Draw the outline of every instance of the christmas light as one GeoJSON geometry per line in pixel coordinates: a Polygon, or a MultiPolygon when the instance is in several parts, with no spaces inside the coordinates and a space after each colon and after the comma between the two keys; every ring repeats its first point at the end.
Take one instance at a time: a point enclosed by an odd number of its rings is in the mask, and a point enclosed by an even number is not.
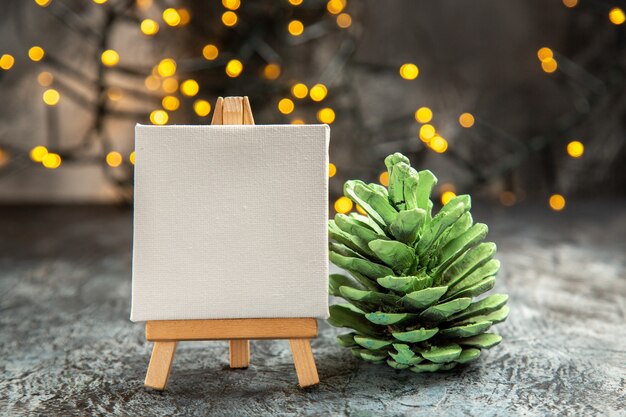
{"type": "Polygon", "coordinates": [[[575,158],[580,158],[584,153],[584,144],[579,141],[572,141],[567,144],[567,152],[570,157],[575,158]]]}
{"type": "Polygon", "coordinates": [[[305,124],[305,121],[303,119],[299,118],[295,118],[289,123],[296,125],[300,125],[305,124]]]}
{"type": "Polygon", "coordinates": [[[419,135],[420,139],[424,142],[428,143],[435,136],[436,132],[435,127],[430,124],[425,124],[420,128],[419,135]]]}
{"type": "Polygon", "coordinates": [[[44,157],[48,154],[48,151],[46,147],[40,145],[35,147],[31,150],[29,154],[31,159],[35,162],[42,162],[44,157]]]}
{"type": "Polygon", "coordinates": [[[331,163],[329,163],[328,170],[328,177],[331,178],[335,176],[337,171],[335,164],[331,163]]]}
{"type": "Polygon", "coordinates": [[[310,89],[309,94],[312,100],[317,102],[321,101],[326,97],[328,92],[327,87],[323,84],[319,83],[321,84],[316,84],[310,89]]]}
{"type": "Polygon", "coordinates": [[[112,87],[108,89],[107,90],[107,97],[112,101],[118,101],[122,99],[123,93],[121,89],[117,87],[112,87]]]}
{"type": "Polygon", "coordinates": [[[47,89],[43,94],[43,99],[44,103],[50,106],[54,106],[57,105],[60,99],[60,95],[58,91],[54,89],[47,89]]]}
{"type": "Polygon", "coordinates": [[[173,111],[177,110],[180,106],[180,101],[177,97],[169,95],[170,96],[165,96],[162,100],[162,105],[164,109],[169,111],[173,111]]]}
{"type": "Polygon", "coordinates": [[[180,90],[182,94],[186,96],[191,97],[195,96],[199,91],[199,87],[198,83],[194,80],[193,79],[189,79],[184,81],[183,81],[180,86],[180,90]]]}
{"type": "Polygon", "coordinates": [[[352,210],[353,206],[353,202],[348,198],[344,196],[342,196],[335,201],[334,206],[336,212],[344,214],[347,213],[352,210]]]}
{"type": "Polygon", "coordinates": [[[242,62],[236,59],[231,59],[227,64],[225,69],[226,73],[229,77],[234,78],[238,77],[242,72],[243,70],[243,66],[242,62]]]}
{"type": "Polygon", "coordinates": [[[230,10],[237,10],[240,6],[240,0],[222,0],[222,5],[226,8],[230,10]]]}
{"type": "Polygon", "coordinates": [[[329,13],[334,14],[338,14],[342,12],[346,5],[345,0],[329,0],[327,4],[327,9],[329,13]]]}
{"type": "Polygon", "coordinates": [[[427,123],[432,120],[433,114],[431,109],[427,107],[420,107],[415,113],[415,119],[420,123],[427,123]]]}
{"type": "Polygon", "coordinates": [[[558,67],[557,61],[554,59],[548,59],[550,60],[542,61],[541,64],[542,68],[544,72],[548,73],[552,73],[555,72],[558,67]]]}
{"type": "Polygon", "coordinates": [[[224,25],[228,27],[232,27],[236,25],[238,20],[238,17],[236,13],[232,11],[227,11],[222,14],[222,21],[224,25]]]}
{"type": "Polygon", "coordinates": [[[180,15],[176,9],[172,8],[168,8],[163,11],[162,16],[164,22],[170,26],[174,27],[179,25],[181,21],[181,19],[180,15]]]}
{"type": "Polygon", "coordinates": [[[123,160],[122,156],[119,152],[113,151],[112,151],[107,154],[105,159],[107,164],[111,167],[116,167],[120,166],[123,160]]]}
{"type": "Polygon", "coordinates": [[[573,8],[578,4],[578,0],[562,0],[562,2],[565,6],[569,8],[573,8]]]}
{"type": "Polygon", "coordinates": [[[289,3],[294,6],[298,6],[302,4],[303,0],[289,0],[289,3]]]}
{"type": "Polygon", "coordinates": [[[537,56],[540,61],[543,62],[551,61],[553,58],[553,52],[550,48],[546,47],[541,47],[537,52],[537,56]]]}
{"type": "Polygon", "coordinates": [[[380,173],[379,178],[379,183],[384,186],[388,186],[389,184],[389,178],[388,171],[384,171],[380,173]]]}
{"type": "Polygon", "coordinates": [[[168,113],[163,110],[156,110],[150,113],[150,120],[152,124],[159,125],[163,125],[167,123],[169,118],[168,113]]]}
{"type": "Polygon", "coordinates": [[[0,68],[4,70],[9,70],[14,65],[15,61],[14,57],[12,55],[8,54],[3,54],[0,58],[0,68]]]}
{"type": "Polygon", "coordinates": [[[129,156],[129,160],[132,165],[136,164],[135,163],[135,151],[132,151],[129,156]]]}
{"type": "Polygon", "coordinates": [[[430,147],[436,152],[439,153],[445,153],[448,148],[448,141],[439,135],[435,135],[429,143],[430,147]]]}
{"type": "Polygon", "coordinates": [[[177,67],[176,63],[173,59],[169,58],[165,58],[158,63],[157,70],[158,74],[163,77],[168,77],[173,76],[176,72],[177,67]]]}
{"type": "Polygon", "coordinates": [[[61,165],[62,161],[61,156],[55,153],[48,153],[43,157],[42,161],[42,165],[47,168],[51,169],[55,169],[59,167],[61,165]]]}
{"type": "Polygon", "coordinates": [[[279,101],[278,106],[279,111],[283,114],[289,114],[293,112],[294,108],[295,108],[294,103],[291,99],[285,98],[284,98],[279,101]]]}
{"type": "Polygon", "coordinates": [[[44,71],[40,73],[39,73],[37,78],[38,82],[41,86],[47,87],[51,85],[52,84],[54,79],[53,75],[50,72],[44,71]]]}
{"type": "Polygon", "coordinates": [[[336,22],[339,27],[343,29],[349,28],[350,27],[352,23],[352,19],[350,15],[346,13],[342,13],[337,16],[336,22]]]}
{"type": "Polygon", "coordinates": [[[304,29],[304,26],[301,21],[297,20],[292,20],[288,25],[288,30],[291,35],[295,36],[299,36],[303,33],[304,29]]]}
{"type": "Polygon", "coordinates": [[[209,102],[205,100],[201,99],[195,101],[193,107],[195,112],[198,116],[203,117],[207,116],[210,112],[211,110],[211,106],[209,102]]]}
{"type": "Polygon", "coordinates": [[[141,23],[140,28],[143,34],[150,36],[152,36],[156,34],[159,30],[159,26],[157,22],[151,19],[144,19],[141,23]]]}
{"type": "Polygon", "coordinates": [[[95,3],[100,5],[105,3],[108,1],[106,0],[91,0],[95,3]]]}
{"type": "Polygon", "coordinates": [[[44,58],[45,52],[42,47],[36,46],[34,46],[29,49],[28,54],[29,57],[32,61],[37,62],[44,58]]]}
{"type": "Polygon", "coordinates": [[[280,76],[281,72],[281,67],[279,64],[273,63],[268,63],[264,68],[264,69],[263,73],[265,78],[269,80],[275,80],[280,76]]]}
{"type": "Polygon", "coordinates": [[[335,113],[333,109],[327,107],[322,109],[318,111],[317,115],[317,119],[322,123],[331,124],[334,122],[335,118],[335,113]]]}
{"type": "Polygon", "coordinates": [[[154,91],[158,89],[160,87],[161,83],[161,82],[158,77],[154,76],[155,75],[150,75],[144,80],[144,84],[148,90],[154,91]]]}
{"type": "Polygon", "coordinates": [[[111,67],[116,65],[118,64],[120,59],[119,55],[115,50],[109,49],[103,52],[101,56],[101,61],[103,65],[111,67]]]}
{"type": "Polygon", "coordinates": [[[475,120],[474,116],[470,113],[464,113],[459,116],[459,123],[462,127],[467,128],[469,128],[473,126],[475,122],[475,120]]]}
{"type": "Polygon", "coordinates": [[[356,207],[357,212],[361,214],[362,215],[367,216],[367,212],[365,212],[365,211],[361,206],[357,204],[356,207]]]}
{"type": "Polygon", "coordinates": [[[202,51],[204,58],[211,61],[211,60],[215,60],[219,55],[219,50],[215,45],[211,44],[206,44],[208,45],[205,45],[202,51]]]}
{"type": "Polygon", "coordinates": [[[163,91],[170,94],[175,93],[178,89],[179,85],[177,80],[174,78],[169,77],[171,78],[167,78],[162,81],[162,87],[163,91]]]}
{"type": "Polygon", "coordinates": [[[409,63],[405,63],[400,67],[399,72],[401,77],[406,80],[413,80],[417,78],[419,73],[419,69],[418,68],[415,64],[409,63]]]}
{"type": "Polygon", "coordinates": [[[560,211],[564,209],[566,204],[565,198],[562,195],[558,194],[554,194],[550,196],[549,201],[549,205],[552,210],[556,211],[560,211]]]}
{"type": "Polygon", "coordinates": [[[455,192],[451,191],[446,191],[442,193],[441,197],[441,201],[442,205],[445,205],[456,196],[455,192]]]}
{"type": "Polygon", "coordinates": [[[308,88],[305,84],[301,83],[296,83],[298,84],[293,85],[291,89],[292,95],[297,98],[300,99],[307,97],[308,93],[308,88]]]}
{"type": "Polygon", "coordinates": [[[34,0],[36,4],[42,7],[47,7],[51,2],[51,0],[34,0]]]}
{"type": "Polygon", "coordinates": [[[609,21],[615,25],[622,25],[626,20],[626,16],[624,12],[621,8],[615,7],[610,10],[609,15],[609,21]]]}
{"type": "Polygon", "coordinates": [[[179,25],[182,26],[186,25],[190,22],[191,18],[191,16],[188,10],[184,8],[181,8],[177,10],[177,11],[180,17],[180,21],[179,25]]]}

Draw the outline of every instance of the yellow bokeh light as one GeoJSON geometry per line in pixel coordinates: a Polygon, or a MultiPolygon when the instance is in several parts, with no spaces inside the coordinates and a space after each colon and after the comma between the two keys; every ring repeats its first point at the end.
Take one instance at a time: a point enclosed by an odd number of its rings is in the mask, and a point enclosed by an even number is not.
{"type": "Polygon", "coordinates": [[[230,10],[237,10],[240,6],[240,0],[222,0],[222,5],[226,8],[230,10]]]}
{"type": "Polygon", "coordinates": [[[274,80],[278,78],[280,76],[281,72],[281,67],[279,64],[273,63],[269,63],[264,67],[263,74],[266,79],[270,80],[274,80]]]}
{"type": "Polygon", "coordinates": [[[105,159],[107,164],[111,167],[116,167],[120,166],[123,160],[122,156],[119,152],[113,151],[112,151],[107,154],[105,159]]]}
{"type": "Polygon", "coordinates": [[[444,206],[445,205],[451,200],[456,197],[456,196],[455,192],[451,191],[446,191],[442,193],[441,198],[441,202],[444,206]]]}
{"type": "Polygon", "coordinates": [[[99,4],[103,4],[107,2],[109,0],[92,0],[94,3],[99,4]]]}
{"type": "Polygon", "coordinates": [[[279,101],[278,106],[279,111],[283,114],[288,114],[292,113],[295,107],[294,103],[291,99],[285,98],[284,98],[279,101]]]}
{"type": "Polygon", "coordinates": [[[14,57],[12,55],[8,54],[3,54],[0,58],[0,68],[4,70],[9,70],[14,65],[15,61],[14,57]]]}
{"type": "Polygon", "coordinates": [[[129,156],[129,160],[132,165],[136,164],[135,163],[135,151],[132,151],[129,156]]]}
{"type": "Polygon", "coordinates": [[[236,13],[232,11],[227,11],[222,14],[222,21],[225,26],[232,27],[236,25],[238,20],[238,17],[236,13]]]}
{"type": "Polygon", "coordinates": [[[191,16],[188,10],[184,8],[181,8],[177,10],[179,14],[180,18],[180,26],[182,26],[186,25],[190,22],[191,18],[191,16]]]}
{"type": "Polygon", "coordinates": [[[2,149],[0,149],[0,167],[1,167],[5,166],[8,162],[10,157],[10,154],[6,151],[2,149]]]}
{"type": "Polygon", "coordinates": [[[112,101],[119,101],[123,97],[123,93],[121,89],[117,87],[112,87],[108,89],[107,90],[107,97],[112,101]]]}
{"type": "Polygon", "coordinates": [[[432,120],[433,114],[431,109],[427,107],[420,107],[415,113],[415,119],[420,123],[427,123],[431,121],[432,120]]]}
{"type": "Polygon", "coordinates": [[[43,99],[44,103],[50,106],[54,106],[57,105],[60,99],[60,95],[58,91],[54,89],[47,89],[43,94],[43,99]]]}
{"type": "Polygon", "coordinates": [[[242,72],[243,70],[243,66],[242,62],[237,59],[231,59],[227,64],[225,70],[226,73],[229,77],[234,78],[238,77],[242,72]]]}
{"type": "Polygon", "coordinates": [[[300,125],[305,124],[305,121],[303,119],[299,118],[292,119],[290,123],[296,125],[300,125]]]}
{"type": "Polygon", "coordinates": [[[48,154],[48,151],[46,147],[40,145],[35,147],[31,150],[29,154],[31,159],[32,160],[36,162],[42,162],[44,157],[48,154]]]}
{"type": "Polygon", "coordinates": [[[380,173],[379,178],[379,183],[387,187],[389,184],[389,176],[388,171],[384,171],[380,173]]]}
{"type": "Polygon", "coordinates": [[[136,0],[136,4],[138,8],[145,9],[150,8],[153,4],[153,0],[136,0]]]}
{"type": "Polygon", "coordinates": [[[180,90],[183,95],[190,97],[192,97],[198,94],[199,90],[199,86],[197,82],[196,81],[192,79],[188,79],[188,80],[183,81],[180,86],[180,90]]]}
{"type": "Polygon", "coordinates": [[[40,6],[43,7],[47,7],[51,2],[51,0],[35,0],[35,3],[40,6]]]}
{"type": "Polygon", "coordinates": [[[289,3],[294,6],[298,6],[302,4],[303,0],[289,0],[289,3]]]}
{"type": "Polygon", "coordinates": [[[420,139],[424,142],[428,143],[435,136],[436,132],[436,131],[433,125],[429,124],[425,124],[420,128],[419,135],[420,139]]]}
{"type": "Polygon", "coordinates": [[[47,153],[43,158],[41,162],[44,167],[51,169],[55,169],[59,167],[61,165],[62,161],[61,156],[55,153],[47,153]]]}
{"type": "Polygon", "coordinates": [[[353,202],[348,198],[344,196],[342,196],[335,201],[334,206],[336,212],[344,214],[347,213],[352,210],[353,206],[353,202]]]}
{"type": "Polygon", "coordinates": [[[367,212],[365,212],[365,211],[361,206],[357,204],[356,207],[357,212],[361,214],[362,215],[367,216],[367,212]]]}
{"type": "Polygon", "coordinates": [[[177,67],[176,63],[173,59],[169,58],[165,58],[158,63],[157,70],[158,74],[163,77],[168,77],[173,76],[176,72],[177,67]]]}
{"type": "Polygon", "coordinates": [[[177,91],[179,86],[178,81],[174,78],[167,78],[162,81],[162,87],[164,92],[171,94],[177,91]]]}
{"type": "Polygon", "coordinates": [[[562,0],[562,2],[565,6],[569,8],[573,8],[577,6],[578,2],[578,0],[562,0]]]}
{"type": "Polygon", "coordinates": [[[540,61],[543,62],[549,61],[553,59],[553,52],[550,48],[546,47],[541,47],[537,52],[537,56],[540,61]]]}
{"type": "Polygon", "coordinates": [[[542,61],[541,64],[543,71],[547,73],[552,73],[556,71],[558,67],[557,61],[554,59],[549,59],[551,60],[542,61]]]}
{"type": "Polygon", "coordinates": [[[439,135],[435,135],[429,143],[430,147],[436,152],[439,153],[445,153],[448,148],[448,141],[439,135]]]}
{"type": "Polygon", "coordinates": [[[292,20],[288,25],[288,31],[291,35],[296,36],[300,36],[304,31],[304,26],[302,22],[298,20],[292,20]]]}
{"type": "Polygon", "coordinates": [[[517,199],[517,197],[514,192],[510,191],[504,191],[500,194],[499,199],[501,204],[508,207],[512,206],[516,203],[517,199]]]}
{"type": "Polygon", "coordinates": [[[162,100],[162,105],[164,109],[169,111],[173,111],[177,110],[180,106],[180,101],[177,97],[169,95],[165,96],[162,100]]]}
{"type": "Polygon", "coordinates": [[[560,211],[564,209],[566,204],[565,198],[562,195],[558,194],[554,194],[550,196],[549,201],[549,205],[552,210],[556,211],[560,211]]]}
{"type": "Polygon", "coordinates": [[[115,50],[109,49],[103,52],[101,56],[101,60],[103,64],[103,65],[111,67],[116,65],[118,64],[120,59],[119,55],[115,50]]]}
{"type": "Polygon", "coordinates": [[[337,171],[335,164],[331,163],[329,163],[328,168],[328,177],[331,178],[335,176],[337,171]]]}
{"type": "Polygon", "coordinates": [[[37,79],[37,80],[40,85],[45,87],[49,86],[53,83],[54,79],[53,75],[50,72],[44,71],[40,73],[39,72],[37,79]]]}
{"type": "Polygon", "coordinates": [[[327,107],[322,109],[318,111],[317,115],[317,119],[322,123],[331,124],[335,121],[335,113],[333,109],[327,107]]]}
{"type": "Polygon", "coordinates": [[[28,55],[31,60],[36,62],[42,60],[45,54],[45,51],[39,46],[34,46],[29,49],[28,54],[28,55]]]}
{"type": "Polygon", "coordinates": [[[203,117],[207,116],[210,112],[211,110],[211,106],[209,102],[205,100],[201,99],[194,101],[193,107],[195,112],[198,116],[203,117]]]}
{"type": "Polygon", "coordinates": [[[172,8],[168,8],[163,11],[162,16],[164,22],[170,26],[174,27],[179,25],[181,21],[181,17],[179,13],[176,9],[172,8]]]}
{"type": "Polygon", "coordinates": [[[327,4],[327,10],[332,14],[338,14],[342,12],[346,5],[346,1],[344,0],[329,0],[327,4]]]}
{"type": "Polygon", "coordinates": [[[219,50],[216,45],[210,44],[208,44],[203,47],[202,53],[205,59],[210,60],[215,60],[219,55],[219,50]]]}
{"type": "Polygon", "coordinates": [[[438,188],[439,192],[442,193],[443,193],[447,191],[451,191],[456,193],[456,187],[451,183],[442,183],[438,188]]]}
{"type": "Polygon", "coordinates": [[[168,113],[163,110],[155,110],[151,112],[150,116],[150,120],[152,124],[159,125],[163,125],[167,123],[169,119],[168,113]]]}
{"type": "Polygon", "coordinates": [[[624,12],[621,8],[615,7],[610,10],[609,15],[609,20],[615,25],[619,25],[623,24],[626,20],[626,16],[624,12]]]}
{"type": "Polygon", "coordinates": [[[157,22],[151,19],[145,19],[141,22],[140,27],[142,33],[146,35],[151,36],[155,35],[159,30],[159,26],[157,22]]]}
{"type": "Polygon", "coordinates": [[[474,116],[470,113],[467,112],[462,114],[459,117],[459,123],[462,127],[466,128],[470,128],[471,127],[475,124],[475,120],[474,116]]]}
{"type": "Polygon", "coordinates": [[[296,83],[298,84],[293,85],[291,89],[292,95],[297,98],[300,99],[307,97],[308,93],[308,88],[305,84],[301,83],[296,83]]]}
{"type": "Polygon", "coordinates": [[[584,144],[579,141],[572,141],[567,144],[567,152],[570,157],[575,158],[580,158],[584,153],[584,144]]]}
{"type": "Polygon", "coordinates": [[[154,91],[156,90],[160,87],[161,83],[161,82],[157,76],[151,75],[144,80],[144,84],[148,90],[154,91]]]}
{"type": "Polygon", "coordinates": [[[419,70],[417,66],[414,64],[410,63],[406,63],[401,66],[399,70],[400,76],[404,79],[409,80],[413,80],[417,78],[419,74],[419,70]]]}
{"type": "Polygon", "coordinates": [[[350,15],[347,13],[342,13],[337,16],[336,22],[339,27],[345,29],[350,27],[352,23],[352,19],[350,15]]]}
{"type": "Polygon", "coordinates": [[[309,94],[312,100],[317,102],[321,101],[326,97],[328,92],[327,88],[324,84],[318,83],[320,84],[316,84],[310,88],[309,94]]]}

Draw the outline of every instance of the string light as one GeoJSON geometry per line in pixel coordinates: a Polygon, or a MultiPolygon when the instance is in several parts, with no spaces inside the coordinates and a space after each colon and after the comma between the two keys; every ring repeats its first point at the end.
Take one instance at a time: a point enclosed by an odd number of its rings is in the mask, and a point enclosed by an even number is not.
{"type": "Polygon", "coordinates": [[[344,214],[347,213],[352,210],[353,206],[353,202],[348,198],[344,196],[342,196],[335,201],[334,206],[336,212],[344,214]]]}
{"type": "Polygon", "coordinates": [[[167,123],[169,118],[168,113],[163,110],[155,110],[151,112],[150,116],[150,120],[152,124],[159,125],[163,125],[167,123]]]}
{"type": "Polygon", "coordinates": [[[179,25],[181,21],[181,17],[179,13],[176,9],[172,8],[168,8],[163,11],[162,16],[163,19],[166,24],[170,26],[174,27],[179,25]]]}
{"type": "Polygon", "coordinates": [[[177,97],[169,95],[165,96],[162,100],[162,105],[164,109],[169,111],[173,111],[177,110],[180,106],[180,101],[177,97]]]}
{"type": "Polygon", "coordinates": [[[51,2],[51,0],[35,0],[35,3],[41,7],[47,7],[51,2]]]}
{"type": "Polygon", "coordinates": [[[115,50],[109,49],[103,52],[101,56],[101,60],[103,64],[104,65],[110,67],[114,66],[118,64],[120,59],[118,54],[115,50]]]}
{"type": "Polygon", "coordinates": [[[211,44],[208,44],[203,47],[202,53],[205,59],[210,60],[215,60],[219,55],[219,50],[215,45],[211,44]]]}
{"type": "Polygon", "coordinates": [[[499,199],[501,203],[501,204],[508,207],[512,206],[516,203],[517,199],[516,194],[511,191],[504,191],[500,194],[499,199]]]}
{"type": "Polygon", "coordinates": [[[159,30],[159,26],[157,22],[151,19],[145,19],[140,23],[140,28],[143,34],[150,36],[152,36],[156,34],[159,30]]]}
{"type": "Polygon", "coordinates": [[[343,29],[349,28],[350,27],[352,23],[352,19],[350,15],[346,13],[342,13],[337,16],[336,22],[339,27],[343,29]]]}
{"type": "Polygon", "coordinates": [[[387,187],[389,184],[389,178],[388,171],[384,171],[380,173],[379,178],[379,183],[384,186],[387,187]]]}
{"type": "Polygon", "coordinates": [[[162,88],[164,92],[171,94],[177,91],[179,86],[178,81],[174,78],[169,77],[171,78],[167,78],[162,81],[162,88]]]}
{"type": "Polygon", "coordinates": [[[555,72],[558,67],[557,61],[554,59],[549,59],[551,60],[542,61],[541,64],[543,71],[547,73],[551,73],[555,72]]]}
{"type": "Polygon", "coordinates": [[[298,6],[302,4],[303,0],[289,0],[289,3],[294,6],[298,6]]]}
{"type": "Polygon", "coordinates": [[[46,147],[40,145],[31,149],[31,150],[29,154],[31,159],[35,162],[42,162],[44,157],[48,154],[48,151],[46,147]]]}
{"type": "Polygon", "coordinates": [[[577,6],[578,2],[578,0],[562,0],[562,2],[565,6],[569,8],[573,8],[577,6]]]}
{"type": "Polygon", "coordinates": [[[263,73],[265,78],[269,80],[275,80],[280,76],[281,72],[281,67],[279,64],[275,63],[268,63],[264,68],[264,69],[263,73]]]}
{"type": "Polygon", "coordinates": [[[181,8],[177,10],[179,14],[180,18],[180,24],[178,25],[183,26],[187,25],[190,21],[191,20],[191,16],[188,10],[184,8],[181,8]]]}
{"type": "Polygon", "coordinates": [[[42,161],[42,165],[47,168],[51,169],[55,169],[59,167],[61,165],[62,161],[61,156],[55,153],[48,153],[43,157],[42,161]]]}
{"type": "Polygon", "coordinates": [[[44,58],[45,52],[40,46],[34,46],[29,49],[28,54],[29,57],[32,61],[37,62],[44,58]]]}
{"type": "Polygon", "coordinates": [[[549,61],[553,59],[553,52],[550,48],[546,47],[541,47],[537,52],[537,56],[540,61],[543,62],[549,61]]]}
{"type": "Polygon", "coordinates": [[[227,64],[225,70],[226,73],[229,77],[234,78],[238,77],[242,72],[243,70],[243,66],[242,62],[236,59],[231,59],[227,64]]]}
{"type": "Polygon", "coordinates": [[[609,21],[615,25],[622,25],[626,20],[626,16],[624,12],[621,8],[615,7],[610,10],[609,15],[609,21]]]}
{"type": "Polygon", "coordinates": [[[41,86],[47,87],[51,85],[52,84],[54,79],[53,75],[50,72],[44,71],[40,73],[39,73],[37,78],[38,82],[41,86]]]}
{"type": "Polygon", "coordinates": [[[50,106],[54,106],[57,105],[60,99],[60,95],[58,91],[54,89],[49,89],[43,92],[43,99],[44,103],[50,106]]]}
{"type": "Polygon", "coordinates": [[[173,76],[176,72],[177,67],[176,63],[173,59],[169,58],[165,58],[158,63],[157,70],[158,74],[163,77],[168,77],[173,76]]]}
{"type": "Polygon", "coordinates": [[[365,211],[361,206],[357,204],[356,207],[357,212],[361,214],[362,215],[367,216],[367,212],[365,212],[365,211]]]}
{"type": "Polygon", "coordinates": [[[436,152],[441,154],[442,153],[446,152],[448,148],[448,141],[439,135],[435,135],[432,139],[429,144],[431,148],[432,149],[436,152]]]}
{"type": "Polygon", "coordinates": [[[562,195],[558,194],[554,194],[550,196],[549,201],[549,205],[552,210],[556,211],[560,211],[564,209],[566,204],[565,198],[562,195]]]}
{"type": "Polygon", "coordinates": [[[427,143],[431,141],[431,139],[435,136],[436,132],[436,131],[433,125],[429,124],[425,124],[420,128],[419,135],[419,136],[422,141],[427,143]]]}
{"type": "Polygon", "coordinates": [[[335,113],[333,109],[327,107],[322,109],[318,111],[317,115],[317,119],[322,123],[331,124],[334,122],[335,118],[335,113]]]}
{"type": "Polygon", "coordinates": [[[303,119],[299,118],[295,118],[289,123],[296,125],[300,125],[305,124],[305,121],[303,119]]]}
{"type": "Polygon", "coordinates": [[[194,80],[193,79],[189,79],[184,81],[183,81],[180,86],[180,90],[182,94],[186,96],[191,97],[195,96],[199,91],[199,87],[198,83],[194,80]]]}
{"type": "Polygon", "coordinates": [[[139,8],[144,9],[150,8],[153,4],[153,0],[136,0],[136,3],[139,8]]]}
{"type": "Polygon", "coordinates": [[[198,116],[203,117],[207,116],[210,112],[211,110],[211,106],[209,102],[205,100],[201,99],[195,101],[193,107],[195,112],[198,116]]]}
{"type": "Polygon", "coordinates": [[[584,153],[584,144],[579,141],[572,141],[567,144],[567,152],[570,157],[575,158],[580,158],[584,153]]]}
{"type": "Polygon", "coordinates": [[[311,88],[309,92],[310,97],[313,101],[318,102],[322,101],[327,95],[328,91],[326,86],[324,84],[318,83],[320,84],[316,84],[312,87],[311,88]]]}
{"type": "Polygon", "coordinates": [[[307,97],[308,93],[308,88],[305,84],[301,83],[296,83],[298,84],[293,85],[291,89],[292,95],[297,98],[300,99],[307,97]]]}
{"type": "Polygon", "coordinates": [[[0,68],[4,70],[9,70],[14,65],[15,61],[14,57],[12,55],[8,54],[3,54],[0,58],[0,68]]]}
{"type": "Polygon", "coordinates": [[[335,176],[337,171],[335,164],[331,163],[329,163],[328,170],[328,177],[331,178],[335,176]]]}
{"type": "Polygon", "coordinates": [[[279,101],[278,106],[279,111],[283,114],[288,114],[292,113],[295,107],[294,103],[291,99],[287,98],[284,98],[279,101]]]}
{"type": "Polygon", "coordinates": [[[238,17],[236,13],[232,11],[227,11],[222,14],[222,21],[224,25],[228,27],[232,27],[236,25],[238,20],[238,17]]]}
{"type": "Polygon", "coordinates": [[[103,4],[107,2],[107,0],[92,0],[94,3],[99,5],[103,4]]]}
{"type": "Polygon", "coordinates": [[[226,8],[230,10],[237,10],[240,6],[240,0],[222,0],[222,5],[226,8]]]}
{"type": "Polygon", "coordinates": [[[346,5],[346,4],[345,0],[329,0],[327,4],[327,9],[329,13],[334,14],[338,14],[342,12],[346,5]]]}
{"type": "Polygon", "coordinates": [[[418,68],[415,64],[409,63],[405,63],[400,67],[399,72],[401,77],[406,80],[413,80],[417,78],[419,73],[419,69],[418,68]]]}
{"type": "Polygon", "coordinates": [[[129,160],[132,165],[136,164],[135,163],[135,151],[132,151],[129,156],[129,160]]]}
{"type": "Polygon", "coordinates": [[[442,205],[445,205],[451,200],[457,196],[455,192],[450,190],[442,193],[441,197],[441,201],[442,205]]]}
{"type": "Polygon", "coordinates": [[[116,167],[120,166],[123,160],[122,156],[119,152],[113,151],[112,151],[107,154],[105,159],[107,164],[111,167],[116,167]]]}
{"type": "Polygon", "coordinates": [[[107,90],[107,97],[112,101],[118,101],[122,99],[123,93],[121,89],[117,87],[112,87],[108,89],[107,90]]]}
{"type": "Polygon", "coordinates": [[[464,113],[459,116],[459,123],[462,127],[466,128],[470,128],[474,125],[475,121],[475,120],[474,116],[470,113],[464,113]]]}
{"type": "Polygon", "coordinates": [[[293,36],[300,36],[304,31],[304,26],[301,21],[297,20],[292,20],[288,25],[288,32],[293,36]]]}
{"type": "Polygon", "coordinates": [[[415,119],[420,123],[427,123],[431,121],[432,120],[433,114],[431,109],[427,107],[420,107],[415,113],[415,119]]]}
{"type": "Polygon", "coordinates": [[[161,82],[158,77],[154,76],[155,75],[150,75],[144,80],[144,84],[148,90],[155,91],[160,87],[161,83],[161,82]]]}

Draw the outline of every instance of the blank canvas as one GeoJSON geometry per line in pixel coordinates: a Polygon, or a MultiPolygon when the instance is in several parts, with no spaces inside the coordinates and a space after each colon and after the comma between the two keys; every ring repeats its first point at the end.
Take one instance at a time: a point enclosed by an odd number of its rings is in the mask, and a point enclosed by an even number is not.
{"type": "Polygon", "coordinates": [[[311,317],[328,318],[328,254],[327,249],[329,129],[327,125],[147,126],[137,124],[135,150],[135,193],[132,299],[131,321],[182,319],[311,317]]]}

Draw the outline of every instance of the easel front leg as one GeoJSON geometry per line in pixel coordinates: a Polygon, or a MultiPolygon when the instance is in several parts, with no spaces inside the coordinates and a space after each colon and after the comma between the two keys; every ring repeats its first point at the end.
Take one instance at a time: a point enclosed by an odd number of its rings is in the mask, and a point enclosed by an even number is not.
{"type": "Polygon", "coordinates": [[[169,376],[172,363],[176,348],[176,341],[156,341],[154,345],[145,380],[145,386],[158,390],[164,390],[169,376]]]}
{"type": "Polygon", "coordinates": [[[290,339],[289,341],[298,378],[299,384],[302,388],[318,384],[319,383],[319,379],[309,339],[290,339]]]}
{"type": "Polygon", "coordinates": [[[229,340],[230,360],[230,368],[245,368],[249,367],[250,347],[249,340],[242,339],[244,340],[229,340]]]}

